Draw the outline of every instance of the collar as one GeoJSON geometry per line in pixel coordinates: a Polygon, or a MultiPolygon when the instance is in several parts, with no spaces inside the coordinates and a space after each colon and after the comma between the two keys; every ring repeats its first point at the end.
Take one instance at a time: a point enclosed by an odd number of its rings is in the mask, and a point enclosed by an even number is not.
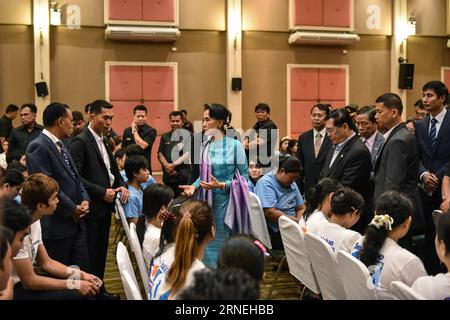
{"type": "Polygon", "coordinates": [[[103,141],[103,133],[100,137],[92,128],[90,123],[88,127],[88,128],[93,135],[96,140],[99,141],[103,141]]]}
{"type": "Polygon", "coordinates": [[[56,136],[46,129],[44,129],[42,133],[44,134],[51,139],[51,141],[55,144],[60,141],[61,141],[60,139],[56,137],[56,136]]]}
{"type": "MultiPolygon", "coordinates": [[[[44,127],[40,125],[36,122],[35,123],[33,127],[33,128],[32,132],[33,131],[36,129],[41,129],[41,131],[44,127]]],[[[27,127],[24,125],[20,125],[22,126],[18,127],[18,129],[25,131],[27,131],[27,127]]]]}
{"type": "Polygon", "coordinates": [[[313,138],[315,139],[317,135],[317,133],[320,133],[322,138],[325,138],[326,132],[326,128],[324,127],[321,131],[317,131],[317,130],[313,128],[313,138]]]}
{"type": "Polygon", "coordinates": [[[376,132],[369,138],[364,140],[370,141],[369,142],[372,146],[374,142],[377,135],[378,131],[374,131],[376,132]]]}
{"type": "Polygon", "coordinates": [[[431,123],[431,119],[434,118],[438,121],[439,124],[442,124],[444,120],[447,110],[444,108],[439,114],[434,117],[433,118],[430,114],[430,121],[431,123]]]}
{"type": "Polygon", "coordinates": [[[355,131],[354,133],[353,131],[352,135],[342,142],[336,145],[335,144],[335,149],[338,150],[342,149],[346,143],[356,135],[355,131]]]}
{"type": "Polygon", "coordinates": [[[401,121],[400,123],[399,123],[387,131],[383,136],[385,140],[386,142],[387,140],[391,134],[394,129],[402,123],[401,121]]]}

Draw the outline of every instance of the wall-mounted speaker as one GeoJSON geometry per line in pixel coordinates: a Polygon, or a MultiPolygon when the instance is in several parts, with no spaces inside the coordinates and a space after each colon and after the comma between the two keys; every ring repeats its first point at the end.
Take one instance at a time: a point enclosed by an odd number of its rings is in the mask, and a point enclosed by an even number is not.
{"type": "Polygon", "coordinates": [[[414,64],[406,63],[400,63],[399,66],[399,77],[398,88],[401,89],[412,89],[413,87],[414,73],[414,64]]]}
{"type": "Polygon", "coordinates": [[[235,91],[241,91],[242,89],[242,78],[232,78],[232,90],[235,91]]]}
{"type": "Polygon", "coordinates": [[[47,96],[49,94],[47,85],[45,81],[41,82],[35,83],[36,91],[38,96],[43,97],[47,96]]]}

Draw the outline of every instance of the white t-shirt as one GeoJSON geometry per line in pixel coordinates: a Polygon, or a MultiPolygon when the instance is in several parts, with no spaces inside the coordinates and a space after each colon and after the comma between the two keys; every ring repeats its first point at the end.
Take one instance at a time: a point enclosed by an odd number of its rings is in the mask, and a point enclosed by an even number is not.
{"type": "Polygon", "coordinates": [[[412,286],[413,290],[418,293],[425,298],[431,300],[450,300],[450,272],[445,274],[441,273],[435,276],[429,276],[421,277],[416,280],[412,286]]]}
{"type": "MultiPolygon", "coordinates": [[[[30,259],[33,265],[35,261],[37,254],[39,245],[43,244],[42,239],[42,234],[40,220],[38,220],[31,225],[29,234],[25,237],[23,243],[23,247],[19,251],[17,255],[13,258],[14,260],[25,259],[30,259]]],[[[21,281],[14,269],[12,276],[15,284],[21,281]]]]}
{"type": "Polygon", "coordinates": [[[195,259],[188,272],[187,275],[185,282],[183,286],[178,292],[177,294],[172,297],[169,298],[172,299],[177,299],[178,295],[184,290],[194,284],[194,276],[197,271],[200,271],[206,269],[206,267],[203,262],[197,259],[195,259]]]}
{"type": "Polygon", "coordinates": [[[321,225],[317,230],[316,234],[326,241],[330,246],[336,255],[339,250],[343,250],[350,253],[355,243],[361,236],[358,232],[345,228],[340,225],[333,223],[329,222],[321,225]]]}
{"type": "Polygon", "coordinates": [[[149,300],[167,300],[170,295],[170,287],[166,283],[166,277],[173,262],[175,257],[175,246],[173,242],[165,247],[165,251],[160,255],[153,259],[150,269],[149,278],[149,300]]]}
{"type": "MultiPolygon", "coordinates": [[[[397,242],[387,237],[380,251],[380,256],[376,264],[371,266],[368,268],[372,278],[373,283],[377,288],[379,299],[392,299],[394,298],[390,291],[390,288],[392,281],[400,281],[410,286],[420,277],[427,276],[423,263],[419,258],[407,250],[398,245],[397,242]]],[[[352,255],[359,258],[359,254],[362,249],[362,244],[365,237],[361,237],[355,244],[352,250],[352,255]]]]}
{"type": "Polygon", "coordinates": [[[322,211],[315,209],[311,215],[309,215],[307,221],[305,221],[304,216],[301,219],[299,223],[300,227],[304,227],[309,232],[313,232],[311,233],[317,234],[317,232],[322,225],[328,223],[328,220],[325,215],[322,211]]]}
{"type": "Polygon", "coordinates": [[[145,261],[146,269],[149,270],[151,261],[153,257],[159,248],[161,229],[157,227],[150,223],[146,223],[146,231],[144,237],[142,248],[143,252],[143,256],[145,261]]]}

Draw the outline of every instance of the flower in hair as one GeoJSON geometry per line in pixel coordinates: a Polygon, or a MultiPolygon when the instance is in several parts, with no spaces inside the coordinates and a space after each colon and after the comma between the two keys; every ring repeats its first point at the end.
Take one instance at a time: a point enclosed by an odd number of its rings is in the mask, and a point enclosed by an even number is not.
{"type": "Polygon", "coordinates": [[[389,231],[392,230],[392,224],[394,223],[394,219],[387,214],[382,215],[378,215],[376,213],[374,217],[372,220],[369,225],[372,225],[379,229],[382,227],[389,231]]]}

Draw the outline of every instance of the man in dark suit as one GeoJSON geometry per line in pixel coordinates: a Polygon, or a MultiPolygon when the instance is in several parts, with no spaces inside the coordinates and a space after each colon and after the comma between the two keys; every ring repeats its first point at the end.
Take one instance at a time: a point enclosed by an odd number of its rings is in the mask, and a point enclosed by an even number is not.
{"type": "Polygon", "coordinates": [[[385,142],[382,147],[374,166],[375,185],[374,198],[374,202],[382,194],[387,191],[397,191],[402,192],[409,196],[415,205],[415,209],[411,228],[410,232],[403,245],[411,249],[412,239],[412,235],[419,233],[423,230],[424,223],[423,218],[421,201],[418,189],[418,170],[420,157],[417,148],[415,136],[407,130],[406,126],[402,121],[401,116],[403,109],[401,98],[397,95],[393,93],[387,93],[377,98],[375,106],[377,125],[388,130],[384,133],[385,142]]]}
{"type": "Polygon", "coordinates": [[[437,81],[433,81],[426,83],[423,87],[423,105],[430,114],[423,119],[415,122],[415,132],[421,159],[418,173],[420,181],[419,188],[423,206],[426,229],[425,235],[424,262],[428,273],[434,275],[440,272],[440,263],[435,250],[435,228],[432,217],[432,212],[439,208],[442,199],[441,190],[443,178],[447,170],[450,157],[450,119],[450,113],[445,108],[448,90],[444,83],[437,81]]]}
{"type": "MultiPolygon", "coordinates": [[[[91,272],[103,280],[105,268],[111,220],[111,213],[114,208],[114,204],[116,193],[120,193],[122,202],[128,202],[129,193],[117,166],[116,162],[104,138],[104,134],[110,125],[113,117],[112,105],[103,100],[95,100],[90,107],[90,124],[77,136],[73,140],[70,146],[70,151],[80,174],[83,183],[91,199],[90,208],[90,213],[86,218],[87,241],[89,254],[92,268],[91,272]]],[[[103,288],[105,295],[110,296],[103,288]]]]}
{"type": "Polygon", "coordinates": [[[310,188],[317,184],[319,176],[324,164],[328,152],[332,145],[326,133],[325,126],[325,118],[330,112],[330,106],[326,104],[316,104],[311,110],[312,129],[300,135],[298,139],[298,143],[297,156],[301,163],[302,169],[300,176],[297,182],[298,187],[305,196],[306,201],[308,201],[310,188]]]}
{"type": "Polygon", "coordinates": [[[87,254],[86,234],[84,217],[89,214],[89,197],[82,183],[74,162],[61,140],[70,136],[72,125],[72,113],[66,104],[52,103],[45,108],[43,115],[43,120],[45,128],[41,134],[29,144],[26,153],[26,161],[29,174],[38,173],[43,173],[55,179],[59,183],[58,204],[54,215],[41,218],[43,241],[50,257],[66,265],[76,265],[86,271],[89,267],[89,258],[87,254]]]}
{"type": "MultiPolygon", "coordinates": [[[[326,118],[326,122],[325,127],[329,138],[333,145],[328,152],[320,178],[333,178],[341,182],[344,186],[349,187],[358,192],[366,199],[369,197],[367,185],[372,167],[371,162],[371,156],[369,151],[362,142],[356,133],[356,128],[349,113],[344,109],[338,109],[331,112],[326,118]]],[[[360,222],[351,229],[362,232],[365,226],[360,222]]],[[[365,221],[364,213],[360,220],[365,221]]]]}

